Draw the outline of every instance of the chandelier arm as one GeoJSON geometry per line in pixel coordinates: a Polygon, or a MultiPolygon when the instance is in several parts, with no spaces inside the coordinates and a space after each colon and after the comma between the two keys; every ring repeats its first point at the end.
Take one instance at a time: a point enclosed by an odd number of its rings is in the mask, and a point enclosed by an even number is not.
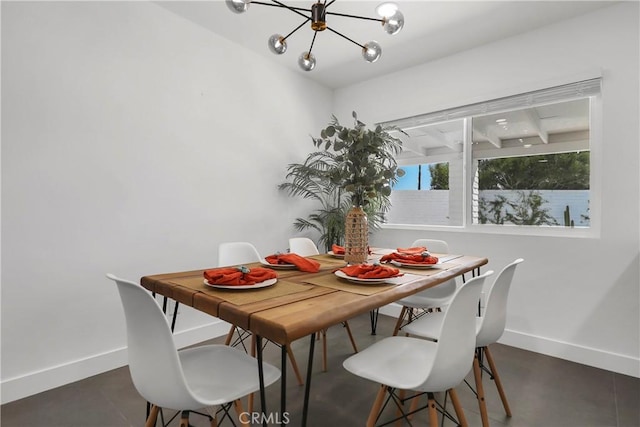
{"type": "Polygon", "coordinates": [[[327,29],[336,34],[351,42],[355,44],[363,49],[365,49],[365,46],[360,44],[356,42],[350,38],[335,30],[330,27],[327,27],[327,29]]]}
{"type": "Polygon", "coordinates": [[[327,11],[326,14],[331,15],[346,17],[359,19],[375,21],[384,23],[385,21],[384,19],[368,17],[353,15],[340,13],[330,12],[327,11]]]}
{"type": "Polygon", "coordinates": [[[311,45],[308,52],[308,55],[310,55],[316,38],[318,32],[316,31],[314,31],[314,35],[312,40],[311,45]]]}
{"type": "Polygon", "coordinates": [[[303,22],[301,24],[288,34],[282,38],[282,40],[286,40],[289,37],[294,33],[297,31],[311,19],[312,18],[305,18],[307,19],[303,22]]]}

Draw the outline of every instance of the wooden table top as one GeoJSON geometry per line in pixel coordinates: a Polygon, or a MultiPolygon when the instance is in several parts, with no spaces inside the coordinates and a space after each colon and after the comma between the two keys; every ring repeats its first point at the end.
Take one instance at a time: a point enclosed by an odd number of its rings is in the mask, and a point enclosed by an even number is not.
{"type": "MultiPolygon", "coordinates": [[[[306,273],[295,270],[278,270],[278,282],[273,286],[257,289],[237,290],[215,289],[204,284],[204,270],[159,274],[141,277],[141,284],[148,290],[167,297],[241,327],[279,344],[288,344],[298,339],[347,320],[359,314],[375,309],[473,270],[486,264],[488,260],[482,257],[454,255],[437,255],[441,258],[441,263],[436,268],[426,269],[400,268],[403,276],[392,280],[394,284],[358,284],[349,282],[334,275],[335,270],[345,265],[344,261],[328,255],[319,255],[310,257],[320,262],[321,266],[319,273],[306,273]]],[[[374,251],[373,260],[380,257],[383,252],[374,251]]],[[[250,268],[260,264],[246,264],[250,268]]]]}

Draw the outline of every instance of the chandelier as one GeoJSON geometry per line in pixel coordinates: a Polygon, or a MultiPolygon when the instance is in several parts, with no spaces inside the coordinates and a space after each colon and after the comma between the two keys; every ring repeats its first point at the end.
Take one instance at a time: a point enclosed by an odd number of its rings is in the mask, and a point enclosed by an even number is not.
{"type": "Polygon", "coordinates": [[[303,71],[312,71],[316,65],[316,59],[312,52],[313,46],[318,33],[327,30],[338,35],[361,48],[364,60],[370,63],[377,61],[383,52],[379,43],[372,41],[362,44],[355,41],[327,25],[327,16],[331,15],[380,22],[385,32],[391,35],[397,34],[404,27],[404,16],[398,9],[396,3],[384,3],[378,6],[376,10],[380,18],[367,17],[334,12],[328,9],[337,0],[326,1],[318,1],[312,5],[310,9],[289,6],[277,0],[272,0],[272,3],[250,0],[225,0],[227,5],[232,12],[240,14],[246,12],[252,4],[284,8],[304,18],[303,22],[285,36],[274,34],[267,40],[270,51],[277,55],[284,54],[287,50],[287,39],[307,23],[311,21],[311,28],[314,32],[309,50],[301,54],[298,59],[298,64],[303,71]]]}

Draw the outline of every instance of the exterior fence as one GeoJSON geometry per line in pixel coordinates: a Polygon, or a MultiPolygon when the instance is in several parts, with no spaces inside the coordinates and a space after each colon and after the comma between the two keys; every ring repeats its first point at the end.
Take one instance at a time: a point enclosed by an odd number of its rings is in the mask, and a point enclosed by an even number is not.
{"type": "MultiPolygon", "coordinates": [[[[387,216],[387,223],[394,224],[454,225],[462,225],[462,212],[451,212],[449,200],[449,190],[397,190],[392,192],[391,197],[392,208],[387,216]]],[[[535,190],[542,198],[544,202],[541,208],[546,210],[551,217],[555,218],[559,226],[565,226],[565,210],[568,205],[570,217],[576,227],[590,227],[589,212],[589,190],[535,190]]],[[[488,201],[495,200],[499,195],[510,201],[517,201],[522,191],[528,194],[529,190],[483,190],[479,192],[479,197],[488,201]]]]}

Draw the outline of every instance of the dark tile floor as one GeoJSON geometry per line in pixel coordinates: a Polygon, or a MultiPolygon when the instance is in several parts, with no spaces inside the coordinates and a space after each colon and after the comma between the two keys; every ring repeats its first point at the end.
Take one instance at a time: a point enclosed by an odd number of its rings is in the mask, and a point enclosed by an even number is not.
{"type": "MultiPolygon", "coordinates": [[[[502,345],[496,344],[491,348],[513,412],[511,419],[506,417],[493,383],[485,376],[485,387],[491,426],[562,427],[640,427],[640,379],[630,377],[502,345]]],[[[129,376],[128,368],[124,367],[2,406],[0,416],[3,425],[15,427],[82,427],[103,426],[107,427],[140,426],[144,425],[145,403],[135,390],[129,376]]],[[[351,354],[352,349],[345,331],[339,325],[328,331],[328,372],[321,372],[321,344],[317,342],[311,389],[309,427],[340,427],[363,426],[376,393],[378,386],[351,374],[342,368],[342,361],[351,354]]],[[[391,333],[394,320],[380,315],[377,336],[370,335],[368,313],[352,320],[350,324],[359,347],[363,348],[391,333]]],[[[289,425],[299,427],[304,387],[298,386],[289,368],[287,382],[289,425]]],[[[463,384],[457,388],[470,426],[481,426],[480,417],[475,398],[471,391],[463,384]]],[[[309,339],[302,339],[292,346],[303,374],[308,355],[309,339]]],[[[276,411],[279,406],[279,383],[267,389],[268,410],[276,411]]],[[[279,348],[270,344],[266,350],[266,359],[279,367],[279,348]]],[[[204,417],[192,414],[191,423],[195,427],[210,426],[204,417]]],[[[415,415],[413,425],[428,425],[425,411],[415,415]]],[[[445,420],[443,426],[453,426],[452,422],[445,420]]],[[[175,420],[169,425],[177,426],[179,421],[175,420]]],[[[167,411],[164,415],[168,418],[173,414],[167,411]]],[[[221,337],[212,342],[222,342],[221,337]]],[[[221,425],[232,425],[227,421],[221,425]]]]}

